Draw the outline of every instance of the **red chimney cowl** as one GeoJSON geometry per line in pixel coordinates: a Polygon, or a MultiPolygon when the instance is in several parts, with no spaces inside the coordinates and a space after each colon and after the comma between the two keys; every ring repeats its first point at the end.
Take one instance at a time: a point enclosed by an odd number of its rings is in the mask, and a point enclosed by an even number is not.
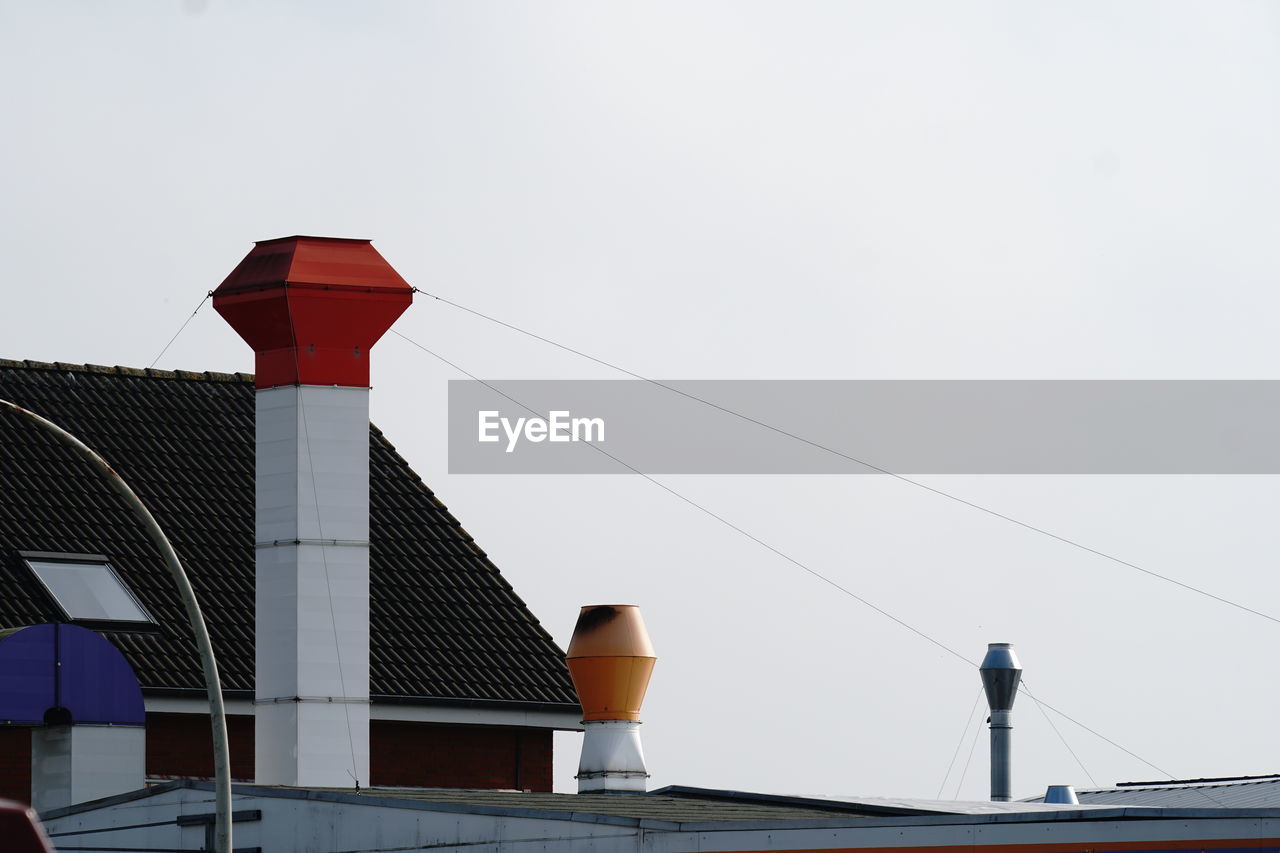
{"type": "Polygon", "coordinates": [[[411,303],[413,290],[367,240],[300,236],[260,241],[213,293],[213,306],[256,352],[255,386],[261,388],[300,384],[369,387],[369,350],[411,303]]]}

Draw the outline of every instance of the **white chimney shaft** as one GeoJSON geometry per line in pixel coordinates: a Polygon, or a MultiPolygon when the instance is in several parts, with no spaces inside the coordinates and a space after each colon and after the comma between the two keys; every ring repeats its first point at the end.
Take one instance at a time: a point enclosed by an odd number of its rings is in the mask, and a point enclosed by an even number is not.
{"type": "Polygon", "coordinates": [[[261,784],[337,786],[369,783],[369,607],[368,388],[288,386],[256,391],[256,545],[256,779],[261,784]]]}

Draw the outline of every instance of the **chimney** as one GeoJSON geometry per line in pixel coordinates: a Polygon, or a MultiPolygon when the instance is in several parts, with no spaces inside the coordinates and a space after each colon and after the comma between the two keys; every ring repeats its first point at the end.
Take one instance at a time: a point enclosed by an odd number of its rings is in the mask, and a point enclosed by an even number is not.
{"type": "Polygon", "coordinates": [[[1011,801],[1011,712],[1021,677],[1022,669],[1010,643],[991,643],[979,669],[990,710],[990,800],[997,802],[1011,801]]]}
{"type": "Polygon", "coordinates": [[[350,787],[369,782],[369,350],[412,301],[412,289],[366,240],[295,236],[259,242],[213,294],[213,306],[256,352],[256,495],[255,524],[256,570],[255,749],[256,781],[261,784],[350,787]]]}
{"type": "Polygon", "coordinates": [[[639,713],[656,659],[638,607],[631,605],[599,605],[582,607],[566,656],[568,665],[583,711],[584,737],[578,774],[579,792],[645,792],[647,777],[639,733],[639,713]]]}

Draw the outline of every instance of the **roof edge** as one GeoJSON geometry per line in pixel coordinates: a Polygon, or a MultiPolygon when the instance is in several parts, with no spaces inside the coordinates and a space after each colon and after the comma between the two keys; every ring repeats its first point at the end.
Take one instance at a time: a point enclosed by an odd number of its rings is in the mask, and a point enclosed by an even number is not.
{"type": "Polygon", "coordinates": [[[0,358],[0,368],[25,369],[100,374],[166,379],[197,380],[217,382],[230,382],[253,383],[255,374],[242,372],[228,373],[209,371],[164,370],[152,368],[132,368],[118,365],[114,366],[60,362],[46,362],[31,360],[17,360],[0,358]]]}
{"type": "Polygon", "coordinates": [[[455,697],[420,696],[404,696],[388,694],[372,694],[370,698],[374,703],[447,705],[457,707],[493,707],[516,708],[526,710],[569,711],[580,712],[581,706],[576,702],[551,702],[455,697]]]}
{"type": "MultiPolygon", "coordinates": [[[[372,704],[478,708],[555,712],[580,713],[581,709],[579,703],[509,700],[455,697],[409,696],[386,694],[370,694],[372,704]]],[[[144,696],[200,699],[208,695],[205,688],[184,688],[153,686],[142,686],[144,696]]],[[[228,699],[253,699],[255,695],[252,689],[223,689],[223,696],[228,699]]]]}
{"type": "Polygon", "coordinates": [[[714,800],[769,805],[801,807],[841,814],[872,814],[880,816],[928,816],[957,814],[961,812],[942,812],[938,810],[874,804],[848,800],[838,800],[788,795],[781,795],[680,785],[668,785],[645,793],[699,800],[714,800]]]}

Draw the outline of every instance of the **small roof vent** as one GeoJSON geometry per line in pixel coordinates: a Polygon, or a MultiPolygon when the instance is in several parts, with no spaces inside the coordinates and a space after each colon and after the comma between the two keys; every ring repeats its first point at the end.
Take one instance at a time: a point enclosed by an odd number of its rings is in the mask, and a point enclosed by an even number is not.
{"type": "Polygon", "coordinates": [[[1044,803],[1063,804],[1080,804],[1072,785],[1049,785],[1044,798],[1044,803]]]}

